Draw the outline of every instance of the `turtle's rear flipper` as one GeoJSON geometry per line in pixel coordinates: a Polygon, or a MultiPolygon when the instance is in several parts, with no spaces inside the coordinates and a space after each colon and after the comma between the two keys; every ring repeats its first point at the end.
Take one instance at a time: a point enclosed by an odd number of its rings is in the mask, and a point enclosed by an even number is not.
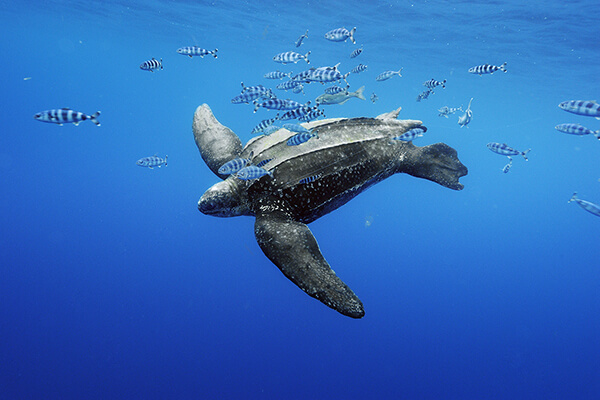
{"type": "Polygon", "coordinates": [[[416,151],[410,155],[410,162],[405,162],[401,171],[416,177],[427,179],[454,190],[462,190],[464,186],[459,181],[460,177],[467,175],[468,171],[458,158],[456,150],[449,146],[443,143],[438,143],[422,147],[417,147],[418,151],[416,151]]]}
{"type": "Polygon", "coordinates": [[[322,255],[315,239],[308,227],[303,223],[292,220],[286,213],[279,210],[271,211],[273,207],[267,212],[256,212],[255,233],[257,242],[265,254],[284,274],[288,278],[304,291],[311,296],[344,315],[354,318],[360,318],[364,316],[364,309],[361,301],[347,285],[338,278],[322,255]]]}

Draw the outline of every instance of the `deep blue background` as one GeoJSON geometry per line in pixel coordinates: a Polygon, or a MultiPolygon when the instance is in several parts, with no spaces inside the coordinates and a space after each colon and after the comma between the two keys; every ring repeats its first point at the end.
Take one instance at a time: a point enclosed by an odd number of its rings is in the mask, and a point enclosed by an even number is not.
{"type": "MultiPolygon", "coordinates": [[[[233,2],[166,2],[0,1],[2,86],[0,162],[0,399],[192,399],[205,398],[600,399],[600,278],[599,219],[567,201],[575,190],[584,199],[600,204],[600,143],[593,137],[574,137],[553,130],[557,123],[575,122],[600,130],[600,120],[566,113],[556,106],[562,100],[599,98],[600,4],[596,1],[536,1],[527,5],[511,2],[233,2]],[[273,113],[230,103],[243,83],[276,86],[261,75],[275,69],[300,72],[307,64],[282,66],[271,61],[273,55],[290,49],[306,28],[310,31],[301,52],[311,51],[311,66],[339,64],[344,73],[360,62],[369,66],[368,71],[348,78],[353,90],[366,84],[365,94],[378,93],[378,103],[353,99],[344,105],[326,107],[327,117],[373,116],[403,106],[400,118],[422,119],[429,130],[417,146],[443,141],[456,148],[468,170],[461,193],[401,174],[388,179],[310,226],[328,262],[364,303],[367,315],[359,321],[343,317],[300,291],[273,266],[255,243],[252,218],[217,219],[198,213],[197,198],[218,179],[203,165],[190,130],[195,107],[208,102],[218,119],[248,141],[252,127],[273,113]],[[90,114],[101,109],[101,128],[85,120],[80,126],[44,124],[31,118],[37,112],[64,106],[90,114]],[[529,162],[517,157],[509,174],[500,172],[507,160],[484,147],[490,141],[505,142],[521,151],[532,147],[529,162]],[[473,96],[473,120],[467,129],[458,127],[456,114],[447,119],[436,116],[439,106],[466,106],[473,96]],[[327,42],[322,34],[338,26],[356,27],[357,44],[327,42]],[[219,49],[219,59],[178,56],[176,48],[189,45],[219,49]],[[479,77],[466,72],[470,66],[508,61],[508,72],[479,77]],[[154,154],[169,155],[169,167],[151,170],[135,166],[136,159],[154,154]],[[447,86],[419,104],[414,100],[431,78],[448,80],[447,86]],[[150,57],[162,58],[165,69],[152,74],[138,69],[150,57]],[[403,77],[379,83],[374,79],[381,71],[403,67],[403,77]],[[347,56],[361,44],[364,53],[354,60],[347,56]]],[[[322,85],[312,84],[296,99],[312,100],[322,92],[322,85]]]]}

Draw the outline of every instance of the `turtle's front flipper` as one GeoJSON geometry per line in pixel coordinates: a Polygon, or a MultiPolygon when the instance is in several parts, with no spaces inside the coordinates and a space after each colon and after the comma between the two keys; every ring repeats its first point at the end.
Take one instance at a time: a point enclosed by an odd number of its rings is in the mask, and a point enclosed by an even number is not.
{"type": "Polygon", "coordinates": [[[284,274],[288,278],[304,291],[311,296],[344,315],[354,318],[360,318],[364,316],[364,309],[361,301],[347,285],[338,278],[324,258],[312,233],[305,224],[293,220],[281,209],[274,210],[272,205],[256,213],[255,234],[258,243],[265,254],[284,274]]]}
{"type": "Polygon", "coordinates": [[[242,151],[242,146],[240,138],[228,128],[222,125],[214,116],[210,108],[206,103],[198,107],[194,115],[193,124],[193,130],[195,141],[203,159],[209,168],[218,176],[222,179],[226,179],[227,175],[222,175],[218,173],[218,169],[227,162],[235,158],[239,157],[242,151]]]}
{"type": "Polygon", "coordinates": [[[409,153],[408,158],[401,163],[401,168],[400,172],[404,172],[416,177],[427,179],[454,190],[462,190],[464,186],[459,181],[460,177],[467,175],[468,171],[458,158],[456,150],[449,146],[443,143],[438,143],[422,147],[416,147],[416,151],[409,153]]]}

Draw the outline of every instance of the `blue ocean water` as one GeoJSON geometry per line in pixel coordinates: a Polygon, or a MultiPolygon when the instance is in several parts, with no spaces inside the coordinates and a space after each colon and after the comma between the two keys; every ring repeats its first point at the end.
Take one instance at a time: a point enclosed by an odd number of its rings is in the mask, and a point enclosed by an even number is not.
{"type": "MultiPolygon", "coordinates": [[[[600,204],[600,143],[593,136],[575,137],[554,130],[556,124],[574,122],[598,131],[600,120],[564,112],[556,106],[564,100],[596,100],[600,92],[599,2],[595,1],[382,1],[266,2],[226,1],[82,1],[0,2],[4,129],[0,139],[0,173],[3,190],[0,219],[0,399],[600,399],[600,250],[597,244],[600,220],[568,201],[575,190],[584,199],[600,204]],[[346,105],[324,106],[327,117],[373,117],[401,106],[400,118],[422,120],[429,130],[415,145],[445,142],[454,148],[469,171],[459,192],[406,175],[394,175],[310,226],[327,261],[365,304],[366,316],[358,321],[341,315],[301,292],[263,255],[254,238],[252,217],[213,218],[197,212],[197,200],[218,179],[201,160],[191,132],[192,115],[199,104],[208,103],[218,120],[248,142],[253,126],[275,113],[229,102],[241,90],[240,84],[275,86],[262,75],[275,69],[299,72],[307,67],[304,62],[283,66],[272,62],[273,55],[288,50],[306,29],[310,30],[300,52],[311,51],[311,66],[339,65],[343,73],[363,62],[369,70],[348,78],[352,91],[365,84],[367,97],[375,91],[379,101],[351,99],[346,105]],[[101,109],[101,128],[85,120],[78,126],[42,123],[31,118],[38,112],[64,106],[90,114],[101,109]],[[486,149],[487,142],[504,142],[520,150],[531,148],[528,161],[516,156],[509,174],[500,172],[507,159],[486,149]],[[437,108],[466,106],[472,97],[473,120],[460,129],[457,114],[439,118],[437,108]],[[356,26],[356,44],[325,41],[325,31],[356,26]],[[217,58],[182,57],[175,49],[192,45],[219,50],[217,58]],[[481,76],[466,73],[472,65],[507,63],[508,72],[481,76]],[[169,157],[169,166],[151,170],[134,165],[137,159],[155,154],[169,157]],[[428,79],[447,80],[447,86],[421,102],[414,101],[428,79]],[[163,60],[164,70],[153,73],[139,70],[140,63],[153,57],[163,60]],[[402,67],[402,76],[378,83],[375,75],[402,67]],[[349,53],[362,44],[361,56],[350,60],[349,53]]],[[[306,95],[288,95],[299,101],[314,100],[324,88],[317,82],[306,86],[306,95]]]]}

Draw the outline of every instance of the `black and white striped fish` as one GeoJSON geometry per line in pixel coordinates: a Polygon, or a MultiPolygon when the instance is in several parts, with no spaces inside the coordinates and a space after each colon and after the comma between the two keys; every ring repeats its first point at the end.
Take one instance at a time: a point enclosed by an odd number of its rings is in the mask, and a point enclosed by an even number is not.
{"type": "Polygon", "coordinates": [[[481,76],[483,74],[491,74],[496,71],[501,70],[506,73],[507,72],[506,67],[507,63],[505,62],[500,66],[496,66],[488,64],[485,64],[473,67],[468,70],[469,73],[478,74],[481,76]]]}
{"type": "Polygon", "coordinates": [[[334,82],[344,79],[344,82],[350,73],[351,72],[342,75],[337,68],[339,65],[339,63],[332,67],[323,67],[315,69],[313,72],[306,77],[306,80],[310,82],[314,81],[323,83],[334,82]]]}
{"type": "Polygon", "coordinates": [[[317,106],[309,107],[311,106],[306,105],[301,107],[288,111],[281,116],[279,118],[280,121],[283,121],[295,119],[300,119],[304,116],[308,114],[317,110],[317,106]]]}
{"type": "Polygon", "coordinates": [[[297,63],[300,59],[304,59],[307,63],[311,63],[308,59],[308,55],[309,56],[311,52],[309,51],[304,55],[291,51],[287,51],[289,52],[280,53],[274,56],[273,59],[276,62],[283,63],[281,64],[293,63],[297,63]]]}
{"type": "Polygon", "coordinates": [[[321,175],[312,175],[314,176],[310,176],[300,179],[298,182],[298,184],[306,184],[311,183],[317,180],[320,176],[321,175]]]}
{"type": "Polygon", "coordinates": [[[188,47],[183,47],[178,49],[177,52],[182,55],[186,55],[190,57],[191,58],[194,56],[199,56],[203,58],[204,56],[209,54],[213,56],[215,58],[217,58],[217,53],[218,49],[211,51],[195,46],[186,46],[188,47]]]}
{"type": "Polygon", "coordinates": [[[600,119],[600,104],[593,100],[589,101],[581,100],[572,100],[570,101],[566,101],[559,103],[558,107],[564,110],[575,114],[595,117],[596,119],[600,119]]]}
{"type": "Polygon", "coordinates": [[[155,155],[154,156],[146,157],[139,159],[136,163],[138,166],[145,167],[152,169],[154,168],[152,167],[159,167],[159,168],[163,165],[167,166],[167,160],[168,156],[164,156],[166,157],[164,159],[155,155]]]}
{"type": "Polygon", "coordinates": [[[574,201],[581,207],[585,210],[597,216],[600,216],[600,207],[597,205],[588,201],[580,199],[577,196],[577,192],[575,192],[572,197],[568,202],[570,203],[570,202],[574,201]]]}
{"type": "Polygon", "coordinates": [[[438,115],[443,117],[448,118],[448,115],[453,114],[457,111],[463,111],[462,108],[462,106],[458,108],[453,108],[446,106],[444,106],[439,109],[438,110],[439,114],[438,115]]]}
{"type": "Polygon", "coordinates": [[[509,163],[507,164],[502,168],[502,172],[507,174],[512,166],[512,159],[511,157],[507,157],[509,158],[509,163]]]}
{"type": "Polygon", "coordinates": [[[310,110],[302,115],[302,116],[298,117],[298,120],[305,122],[309,122],[316,119],[321,116],[325,117],[323,110],[319,109],[315,106],[315,107],[308,109],[310,110]]]}
{"type": "Polygon", "coordinates": [[[367,70],[367,65],[360,64],[351,70],[352,73],[359,73],[367,70]]]}
{"type": "Polygon", "coordinates": [[[441,87],[445,88],[446,79],[440,82],[441,81],[436,81],[435,79],[431,79],[423,83],[424,86],[428,88],[433,90],[434,88],[438,86],[443,86],[441,87]]]}
{"type": "Polygon", "coordinates": [[[304,39],[309,37],[307,36],[308,32],[308,28],[305,33],[298,38],[295,43],[295,47],[300,47],[302,44],[304,39]]]}
{"type": "Polygon", "coordinates": [[[363,46],[359,47],[361,48],[356,49],[350,54],[350,58],[354,58],[361,54],[363,50],[363,46]]]}
{"type": "Polygon", "coordinates": [[[516,155],[520,155],[524,157],[527,162],[528,160],[526,154],[532,149],[528,149],[522,152],[514,149],[503,143],[497,143],[493,142],[487,144],[488,149],[498,154],[508,156],[516,155]]]}
{"type": "Polygon", "coordinates": [[[301,85],[303,84],[299,81],[292,80],[284,82],[283,82],[277,85],[276,88],[276,89],[283,90],[288,90],[293,89],[299,85],[301,85]]]}
{"type": "Polygon", "coordinates": [[[279,114],[277,114],[274,118],[262,120],[257,126],[255,126],[251,132],[251,134],[254,134],[262,132],[268,127],[272,125],[273,123],[279,119],[279,114]]]}
{"type": "Polygon", "coordinates": [[[325,89],[324,92],[328,94],[335,94],[346,91],[348,90],[348,86],[344,88],[339,86],[332,86],[325,89]]]}
{"type": "Polygon", "coordinates": [[[35,114],[34,119],[44,122],[55,123],[61,126],[65,123],[73,123],[76,127],[82,121],[89,119],[98,126],[101,125],[97,118],[100,114],[100,110],[91,115],[87,115],[81,112],[75,111],[68,108],[63,108],[61,109],[56,109],[48,110],[35,114]]]}
{"type": "Polygon", "coordinates": [[[422,126],[421,127],[417,127],[410,130],[406,132],[399,136],[393,138],[393,140],[398,140],[406,142],[410,142],[419,137],[422,137],[425,132],[428,129],[422,126]]]}
{"type": "Polygon", "coordinates": [[[401,77],[402,77],[401,72],[403,68],[399,68],[401,69],[397,71],[391,71],[391,70],[383,72],[384,73],[379,74],[376,78],[377,81],[384,81],[391,78],[392,76],[397,75],[401,77]]]}
{"type": "Polygon", "coordinates": [[[254,165],[250,165],[245,167],[238,171],[235,175],[238,179],[245,180],[249,180],[258,179],[265,175],[269,175],[273,177],[273,171],[268,171],[263,168],[254,165]]]}
{"type": "Polygon", "coordinates": [[[140,65],[140,69],[152,72],[156,69],[163,69],[162,61],[162,57],[160,61],[155,59],[156,58],[151,58],[153,59],[145,61],[140,65]]]}
{"type": "Polygon", "coordinates": [[[281,79],[285,77],[291,77],[292,72],[286,73],[278,70],[276,71],[275,71],[264,74],[264,78],[271,79],[281,79]]]}
{"type": "Polygon", "coordinates": [[[302,132],[303,133],[298,133],[290,137],[287,141],[287,145],[290,146],[296,146],[306,142],[312,138],[313,137],[319,138],[318,137],[318,132],[314,131],[310,133],[302,132]]]}
{"type": "Polygon", "coordinates": [[[587,135],[591,134],[595,135],[600,140],[600,130],[594,131],[583,126],[579,124],[571,123],[566,124],[560,124],[555,126],[555,129],[561,132],[570,134],[575,135],[587,135]]]}
{"type": "Polygon", "coordinates": [[[418,95],[416,101],[419,102],[424,99],[428,99],[426,98],[430,97],[428,96],[434,92],[430,89],[426,89],[426,90],[418,95]]]}
{"type": "Polygon", "coordinates": [[[231,160],[222,165],[218,170],[218,174],[227,175],[233,174],[237,172],[248,165],[250,165],[253,157],[253,151],[248,158],[239,157],[231,160]]]}
{"type": "Polygon", "coordinates": [[[356,42],[353,36],[356,30],[356,26],[353,29],[349,31],[345,28],[339,28],[332,30],[328,32],[324,35],[327,40],[338,42],[342,42],[350,38],[350,39],[354,45],[356,42]]]}
{"type": "Polygon", "coordinates": [[[257,101],[254,102],[255,106],[254,113],[261,107],[268,109],[285,110],[293,110],[299,108],[304,105],[300,103],[289,99],[280,99],[274,98],[276,99],[269,99],[264,102],[260,103],[257,101]]]}

